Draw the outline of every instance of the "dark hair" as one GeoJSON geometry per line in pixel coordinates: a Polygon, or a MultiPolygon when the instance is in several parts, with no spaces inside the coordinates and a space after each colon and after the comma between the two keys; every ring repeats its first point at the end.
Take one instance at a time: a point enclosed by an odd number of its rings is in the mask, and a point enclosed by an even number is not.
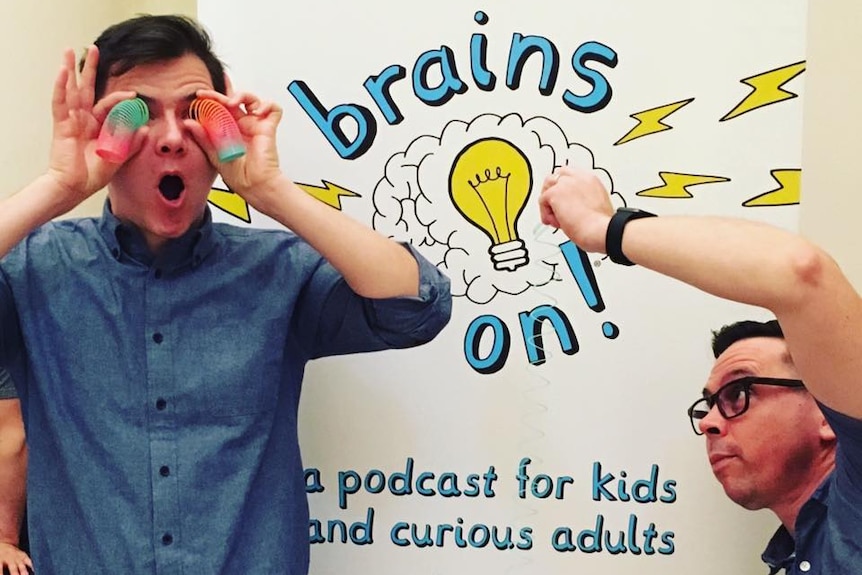
{"type": "Polygon", "coordinates": [[[210,74],[214,89],[225,94],[224,65],[212,51],[211,38],[205,29],[193,19],[179,15],[141,15],[113,25],[103,31],[94,43],[100,50],[95,86],[96,100],[103,97],[108,78],[122,75],[136,66],[176,59],[187,54],[195,55],[202,60],[210,74]]]}
{"type": "Polygon", "coordinates": [[[718,330],[713,330],[712,348],[714,356],[716,359],[733,344],[741,340],[758,337],[770,337],[784,339],[784,334],[777,320],[772,320],[765,322],[746,320],[723,326],[718,330]]]}

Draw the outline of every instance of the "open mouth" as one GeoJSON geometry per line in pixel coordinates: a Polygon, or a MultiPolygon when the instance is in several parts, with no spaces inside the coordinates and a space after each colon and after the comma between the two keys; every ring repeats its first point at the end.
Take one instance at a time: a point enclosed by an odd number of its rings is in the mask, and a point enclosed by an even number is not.
{"type": "Polygon", "coordinates": [[[181,177],[176,175],[164,175],[160,181],[158,186],[160,192],[164,198],[170,201],[177,200],[181,195],[185,187],[184,183],[181,177]]]}

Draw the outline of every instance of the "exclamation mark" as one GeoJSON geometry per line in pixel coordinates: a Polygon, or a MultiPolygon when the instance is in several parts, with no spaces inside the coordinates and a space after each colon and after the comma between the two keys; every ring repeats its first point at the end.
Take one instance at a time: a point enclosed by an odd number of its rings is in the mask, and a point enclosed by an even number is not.
{"type": "MultiPolygon", "coordinates": [[[[569,241],[559,245],[571,272],[588,307],[598,313],[606,308],[587,254],[573,242],[569,241]]],[[[619,329],[613,322],[603,322],[602,327],[603,335],[609,339],[615,339],[619,334],[619,329]]]]}

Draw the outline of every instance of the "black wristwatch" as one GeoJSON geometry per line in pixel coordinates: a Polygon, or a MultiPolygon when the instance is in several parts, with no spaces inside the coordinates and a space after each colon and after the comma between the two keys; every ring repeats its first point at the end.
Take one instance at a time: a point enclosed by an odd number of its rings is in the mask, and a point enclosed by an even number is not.
{"type": "Polygon", "coordinates": [[[628,222],[632,220],[648,217],[656,217],[656,214],[633,208],[627,207],[623,207],[618,209],[611,219],[606,232],[606,252],[613,263],[630,266],[635,264],[624,255],[622,249],[622,241],[624,229],[628,222]]]}

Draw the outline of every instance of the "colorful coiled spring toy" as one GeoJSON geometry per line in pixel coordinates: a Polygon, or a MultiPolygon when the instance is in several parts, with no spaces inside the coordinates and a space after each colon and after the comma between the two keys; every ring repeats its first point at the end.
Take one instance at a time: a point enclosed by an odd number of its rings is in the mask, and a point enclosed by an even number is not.
{"type": "Polygon", "coordinates": [[[213,99],[203,98],[197,98],[191,104],[189,110],[189,116],[200,123],[217,150],[219,161],[224,162],[229,162],[244,155],[246,148],[235,119],[229,111],[221,104],[213,99]]]}
{"type": "Polygon", "coordinates": [[[111,109],[102,126],[97,142],[96,153],[101,157],[111,162],[122,163],[128,156],[131,144],[135,131],[147,123],[149,119],[149,111],[145,102],[139,98],[134,98],[119,102],[111,109]]]}

